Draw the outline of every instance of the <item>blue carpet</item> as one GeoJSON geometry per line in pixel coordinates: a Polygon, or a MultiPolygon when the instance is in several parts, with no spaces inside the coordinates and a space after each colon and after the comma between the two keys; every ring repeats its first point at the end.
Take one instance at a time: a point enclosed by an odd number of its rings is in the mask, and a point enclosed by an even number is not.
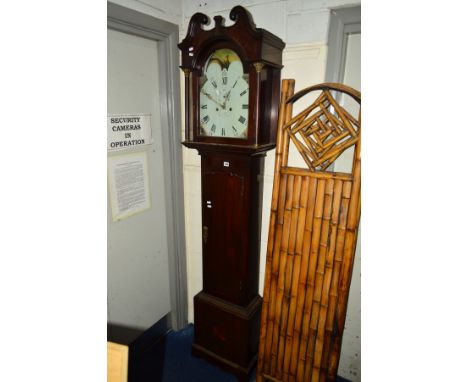
{"type": "MultiPolygon", "coordinates": [[[[194,336],[194,329],[192,323],[189,326],[182,330],[175,332],[170,330],[166,336],[137,360],[130,361],[129,370],[129,382],[239,382],[234,376],[200,358],[191,355],[191,347],[194,336]]],[[[338,377],[336,382],[350,382],[346,380],[338,377]]],[[[250,377],[252,382],[255,378],[255,369],[250,377]]]]}
{"type": "Polygon", "coordinates": [[[193,325],[189,325],[188,327],[177,332],[171,332],[167,335],[166,342],[166,355],[164,364],[163,381],[166,382],[186,382],[184,381],[199,382],[215,381],[224,382],[237,382],[237,379],[232,375],[200,358],[191,356],[191,348],[194,332],[193,325]]]}

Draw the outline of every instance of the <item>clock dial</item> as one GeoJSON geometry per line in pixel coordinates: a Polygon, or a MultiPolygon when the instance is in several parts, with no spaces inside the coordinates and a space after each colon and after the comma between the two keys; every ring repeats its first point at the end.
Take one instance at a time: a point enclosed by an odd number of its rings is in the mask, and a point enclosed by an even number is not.
{"type": "Polygon", "coordinates": [[[248,128],[249,94],[249,76],[243,72],[243,66],[238,55],[233,51],[229,49],[218,49],[208,59],[203,70],[200,80],[199,112],[200,118],[200,134],[208,136],[228,138],[246,139],[248,128]]]}

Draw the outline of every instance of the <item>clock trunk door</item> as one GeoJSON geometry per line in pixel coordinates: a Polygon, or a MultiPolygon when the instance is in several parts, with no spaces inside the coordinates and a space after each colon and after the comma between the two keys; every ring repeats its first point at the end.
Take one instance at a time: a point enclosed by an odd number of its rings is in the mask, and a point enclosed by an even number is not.
{"type": "Polygon", "coordinates": [[[241,257],[246,251],[246,238],[243,220],[244,204],[245,180],[243,176],[230,171],[223,171],[219,169],[213,169],[209,171],[204,171],[202,177],[203,209],[202,213],[203,225],[202,229],[203,241],[203,276],[204,290],[211,294],[240,305],[246,287],[245,272],[241,257]]]}

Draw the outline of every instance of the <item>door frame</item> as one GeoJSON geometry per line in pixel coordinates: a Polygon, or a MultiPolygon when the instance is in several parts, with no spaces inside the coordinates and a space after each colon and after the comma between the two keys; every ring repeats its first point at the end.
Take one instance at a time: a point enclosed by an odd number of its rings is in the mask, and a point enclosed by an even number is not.
{"type": "Polygon", "coordinates": [[[171,310],[170,319],[171,327],[176,330],[187,326],[188,318],[186,259],[183,176],[182,149],[181,141],[182,133],[181,121],[179,57],[177,46],[179,35],[179,29],[177,25],[113,3],[107,2],[107,28],[113,30],[157,41],[158,61],[159,95],[161,118],[162,130],[162,140],[167,143],[167,150],[163,152],[165,179],[171,180],[165,183],[165,193],[168,254],[171,310]]]}
{"type": "Polygon", "coordinates": [[[344,72],[347,44],[347,38],[349,34],[361,33],[361,6],[355,6],[355,7],[331,9],[328,38],[328,48],[326,70],[325,78],[326,82],[342,83],[344,78],[344,72]]]}

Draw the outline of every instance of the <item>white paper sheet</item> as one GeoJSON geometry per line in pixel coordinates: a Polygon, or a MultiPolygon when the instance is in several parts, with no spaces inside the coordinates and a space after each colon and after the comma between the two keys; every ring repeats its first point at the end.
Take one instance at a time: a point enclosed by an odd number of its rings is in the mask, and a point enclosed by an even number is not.
{"type": "Polygon", "coordinates": [[[114,156],[108,158],[108,173],[112,218],[114,222],[125,218],[148,209],[151,207],[148,172],[147,156],[147,152],[142,152],[125,155],[114,156]]]}
{"type": "Polygon", "coordinates": [[[107,121],[108,131],[107,135],[108,141],[108,150],[121,150],[143,145],[148,145],[152,143],[151,124],[151,114],[129,114],[127,115],[108,115],[107,121]]]}

